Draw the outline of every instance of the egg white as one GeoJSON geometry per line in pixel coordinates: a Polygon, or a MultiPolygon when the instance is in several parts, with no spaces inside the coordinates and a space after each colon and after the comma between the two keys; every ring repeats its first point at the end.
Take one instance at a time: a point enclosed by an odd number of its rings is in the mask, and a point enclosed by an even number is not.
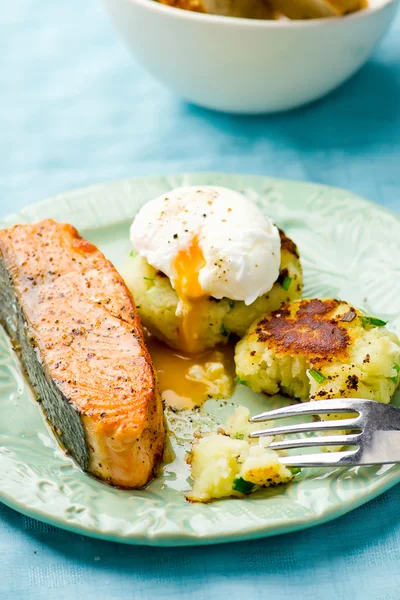
{"type": "Polygon", "coordinates": [[[255,204],[238,192],[222,187],[207,186],[197,187],[193,186],[176,189],[145,204],[139,212],[132,225],[130,234],[132,246],[149,264],[169,277],[173,287],[177,288],[176,273],[174,265],[179,253],[190,248],[195,237],[204,257],[204,266],[199,270],[198,281],[204,293],[218,299],[226,298],[243,301],[248,305],[270,290],[278,277],[281,257],[281,243],[278,229],[269,218],[264,216],[255,204]]]}

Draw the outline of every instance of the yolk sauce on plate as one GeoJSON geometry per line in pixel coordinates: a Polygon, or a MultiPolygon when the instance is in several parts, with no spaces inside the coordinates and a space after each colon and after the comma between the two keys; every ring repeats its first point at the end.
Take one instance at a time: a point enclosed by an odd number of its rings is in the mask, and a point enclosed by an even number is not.
{"type": "Polygon", "coordinates": [[[194,237],[190,245],[178,253],[173,264],[174,274],[173,281],[179,300],[180,324],[178,333],[183,352],[173,350],[152,336],[148,336],[146,341],[158,378],[160,390],[164,401],[170,406],[177,409],[187,409],[199,406],[209,398],[217,397],[221,398],[221,389],[225,391],[232,386],[234,374],[234,347],[230,345],[206,351],[199,351],[199,329],[198,324],[202,314],[207,308],[209,294],[203,290],[199,282],[199,272],[206,263],[198,238],[194,237]]]}
{"type": "Polygon", "coordinates": [[[211,371],[206,367],[211,363],[222,364],[223,372],[234,381],[234,348],[231,344],[204,352],[190,355],[172,349],[149,334],[146,338],[146,343],[151,356],[158,379],[161,394],[166,403],[173,408],[180,409],[189,409],[200,405],[210,398],[214,396],[217,383],[213,378],[206,375],[211,371]]]}

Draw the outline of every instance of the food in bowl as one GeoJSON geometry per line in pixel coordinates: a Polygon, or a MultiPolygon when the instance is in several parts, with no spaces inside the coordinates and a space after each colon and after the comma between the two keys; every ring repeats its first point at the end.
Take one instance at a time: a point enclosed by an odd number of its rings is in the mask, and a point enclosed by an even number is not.
{"type": "Polygon", "coordinates": [[[284,305],[278,310],[259,319],[252,325],[244,338],[238,343],[235,353],[236,370],[239,380],[256,391],[271,395],[281,393],[302,401],[346,397],[369,399],[389,403],[399,383],[400,363],[400,339],[385,328],[386,322],[367,315],[346,302],[333,299],[303,299],[284,305]]]}
{"type": "Polygon", "coordinates": [[[136,307],[143,323],[150,332],[173,348],[190,353],[202,351],[227,342],[231,334],[242,336],[253,321],[260,315],[278,308],[281,304],[302,296],[302,271],[297,246],[244,195],[225,188],[205,186],[178,188],[144,205],[132,224],[131,239],[133,250],[124,271],[125,281],[135,297],[136,307]]]}
{"type": "Polygon", "coordinates": [[[192,489],[186,493],[186,498],[192,502],[208,502],[214,499],[226,497],[242,497],[255,491],[262,487],[270,487],[289,482],[300,469],[290,469],[278,460],[284,453],[275,451],[268,448],[273,438],[269,437],[254,439],[248,437],[249,433],[258,427],[249,423],[249,410],[242,406],[238,406],[226,425],[222,426],[216,431],[198,435],[186,460],[190,464],[193,483],[192,489]]]}
{"type": "Polygon", "coordinates": [[[366,8],[368,4],[363,0],[158,0],[163,4],[191,11],[225,16],[258,19],[279,19],[283,17],[296,20],[338,17],[366,8]]]}
{"type": "Polygon", "coordinates": [[[95,246],[82,238],[72,226],[48,219],[33,225],[19,225],[0,231],[0,288],[3,296],[0,305],[0,320],[20,354],[25,371],[58,440],[82,469],[110,484],[128,488],[142,487],[151,479],[159,466],[163,453],[165,435],[162,405],[151,360],[144,342],[142,330],[132,298],[121,277],[113,266],[95,246]]]}
{"type": "Polygon", "coordinates": [[[184,100],[209,109],[236,114],[263,114],[290,110],[321,98],[341,85],[365,64],[392,24],[399,4],[399,0],[376,0],[368,3],[368,8],[340,18],[295,21],[286,17],[278,20],[233,18],[216,16],[171,8],[151,0],[104,0],[112,21],[121,39],[131,51],[136,60],[164,85],[184,100]],[[155,39],[162,39],[162,51],[153,43],[155,39]]]}
{"type": "Polygon", "coordinates": [[[363,0],[271,0],[276,12],[285,15],[287,18],[295,20],[328,18],[339,17],[358,11],[367,7],[367,2],[363,0]]]}
{"type": "Polygon", "coordinates": [[[173,7],[196,12],[212,14],[223,16],[227,16],[258,19],[274,19],[274,8],[267,3],[261,0],[160,0],[161,3],[173,7]]]}

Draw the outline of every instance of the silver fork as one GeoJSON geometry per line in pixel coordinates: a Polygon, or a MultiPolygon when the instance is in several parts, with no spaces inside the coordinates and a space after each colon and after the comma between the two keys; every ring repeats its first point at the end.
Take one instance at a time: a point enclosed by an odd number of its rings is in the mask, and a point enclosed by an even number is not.
{"type": "Polygon", "coordinates": [[[279,426],[252,432],[249,437],[272,436],[310,432],[323,433],[335,430],[346,430],[343,434],[273,441],[268,447],[275,450],[331,446],[356,446],[356,448],[330,452],[321,452],[314,454],[302,454],[280,457],[280,462],[291,467],[323,467],[390,464],[400,462],[400,409],[374,401],[350,398],[343,398],[310,402],[286,407],[258,414],[249,420],[254,423],[290,417],[309,415],[338,414],[355,415],[348,418],[279,426]]]}

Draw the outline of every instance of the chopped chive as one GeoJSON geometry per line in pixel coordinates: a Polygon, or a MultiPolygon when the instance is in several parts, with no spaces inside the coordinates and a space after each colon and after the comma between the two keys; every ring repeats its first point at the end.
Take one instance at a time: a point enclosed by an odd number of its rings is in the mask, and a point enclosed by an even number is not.
{"type": "Polygon", "coordinates": [[[230,309],[233,309],[235,305],[235,301],[229,301],[229,305],[230,309]]]}
{"type": "Polygon", "coordinates": [[[397,374],[396,376],[391,378],[392,381],[396,384],[398,383],[399,379],[400,370],[400,366],[398,364],[394,364],[393,367],[396,370],[397,374]]]}
{"type": "Polygon", "coordinates": [[[291,472],[294,476],[295,475],[301,472],[302,469],[299,467],[288,467],[288,468],[291,472]]]}
{"type": "Polygon", "coordinates": [[[384,321],[380,319],[372,317],[364,316],[362,316],[362,326],[365,328],[369,325],[378,327],[382,327],[386,325],[388,321],[384,321]]]}
{"type": "Polygon", "coordinates": [[[236,433],[235,436],[236,439],[243,440],[244,438],[244,434],[242,433],[236,433]]]}
{"type": "Polygon", "coordinates": [[[220,332],[224,337],[228,337],[229,335],[229,331],[225,326],[223,323],[221,326],[220,332]]]}
{"type": "Polygon", "coordinates": [[[381,320],[376,318],[371,318],[370,321],[371,325],[381,327],[381,326],[385,326],[388,322],[388,321],[381,320]]]}
{"type": "Polygon", "coordinates": [[[137,254],[135,250],[131,250],[129,254],[130,257],[135,257],[137,254]]]}
{"type": "Polygon", "coordinates": [[[232,486],[234,490],[244,494],[248,494],[253,491],[256,486],[252,483],[247,481],[240,477],[238,477],[234,479],[233,484],[232,486]]]}
{"type": "Polygon", "coordinates": [[[311,369],[310,368],[309,373],[317,382],[317,383],[322,384],[327,378],[319,371],[315,369],[311,369]]]}
{"type": "Polygon", "coordinates": [[[281,285],[282,285],[282,287],[285,291],[289,291],[288,290],[292,282],[292,278],[287,276],[286,276],[283,281],[281,285]]]}
{"type": "Polygon", "coordinates": [[[236,377],[236,383],[247,386],[248,385],[246,381],[242,379],[237,376],[236,377]]]}
{"type": "Polygon", "coordinates": [[[147,281],[151,281],[154,282],[155,280],[154,278],[144,277],[142,278],[147,281]]]}

